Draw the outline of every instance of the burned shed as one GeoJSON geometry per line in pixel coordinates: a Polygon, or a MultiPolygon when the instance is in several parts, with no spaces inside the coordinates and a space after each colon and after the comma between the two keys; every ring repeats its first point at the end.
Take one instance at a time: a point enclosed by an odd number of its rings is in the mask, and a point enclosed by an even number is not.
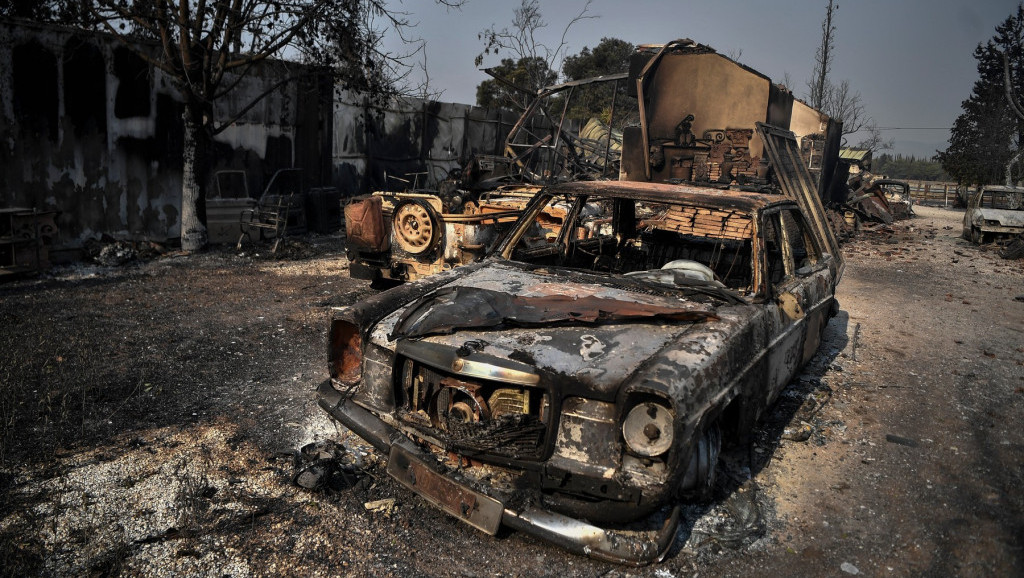
{"type": "Polygon", "coordinates": [[[665,182],[682,181],[725,184],[748,182],[763,176],[766,170],[763,145],[755,130],[756,122],[794,132],[806,164],[813,174],[819,199],[825,199],[836,167],[841,134],[841,124],[794,98],[790,91],[773,83],[767,76],[717,53],[712,48],[684,39],[661,45],[642,45],[631,61],[628,85],[633,95],[639,98],[640,126],[624,130],[620,180],[665,182]]]}

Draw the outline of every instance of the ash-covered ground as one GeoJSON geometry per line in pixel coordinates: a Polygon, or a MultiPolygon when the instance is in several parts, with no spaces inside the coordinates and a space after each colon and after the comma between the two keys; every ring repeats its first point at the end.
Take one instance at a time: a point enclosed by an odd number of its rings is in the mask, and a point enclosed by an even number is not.
{"type": "Polygon", "coordinates": [[[512,531],[489,537],[435,510],[386,476],[383,457],[326,418],[314,401],[313,390],[326,375],[326,333],[331,309],[376,293],[366,282],[349,279],[342,238],[321,237],[292,242],[275,256],[218,249],[191,256],[154,256],[113,266],[81,265],[56,269],[43,277],[0,285],[0,569],[4,575],[230,575],[646,576],[737,575],[1013,575],[1024,565],[1024,430],[1024,261],[1002,261],[992,247],[977,247],[960,240],[960,211],[918,207],[918,218],[866,233],[844,247],[849,264],[838,294],[842,311],[830,324],[825,344],[759,429],[752,445],[728,450],[713,503],[686,507],[686,520],[665,563],[637,570],[589,560],[512,531]],[[293,484],[299,448],[324,439],[341,443],[337,462],[353,479],[312,491],[293,484]]]}

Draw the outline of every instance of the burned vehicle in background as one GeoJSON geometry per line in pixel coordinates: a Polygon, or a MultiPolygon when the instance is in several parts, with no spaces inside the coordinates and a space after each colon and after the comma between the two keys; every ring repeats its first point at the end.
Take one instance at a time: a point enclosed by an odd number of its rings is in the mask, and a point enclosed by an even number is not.
{"type": "MultiPolygon", "coordinates": [[[[626,74],[618,74],[571,82],[540,89],[504,140],[504,156],[479,155],[468,161],[464,169],[453,171],[433,189],[412,187],[404,191],[378,192],[354,199],[345,209],[346,249],[352,278],[410,281],[479,260],[516,217],[541,184],[617,176],[622,135],[597,119],[591,119],[581,130],[565,117],[566,107],[562,107],[561,116],[551,114],[546,108],[555,97],[568,104],[577,89],[612,83],[614,93],[626,74]]],[[[610,119],[615,117],[614,104],[610,119]]]]}
{"type": "Polygon", "coordinates": [[[962,237],[978,245],[999,237],[1008,237],[1024,233],[1024,188],[1019,188],[1000,186],[985,186],[969,197],[963,221],[962,237]]]}
{"type": "Polygon", "coordinates": [[[413,280],[478,260],[490,249],[503,231],[515,222],[526,203],[538,187],[518,186],[499,189],[474,196],[472,200],[465,200],[455,188],[447,194],[415,191],[399,192],[378,192],[354,200],[345,207],[346,233],[346,249],[351,277],[372,280],[380,278],[404,281],[413,280]]]}
{"type": "Polygon", "coordinates": [[[882,193],[888,205],[889,211],[894,220],[898,220],[911,218],[916,215],[913,210],[914,201],[910,193],[910,184],[904,181],[889,179],[882,179],[872,182],[872,188],[878,188],[882,193]]]}
{"type": "Polygon", "coordinates": [[[522,215],[486,259],[398,287],[334,312],[329,337],[329,378],[318,387],[319,403],[332,417],[388,455],[387,473],[435,506],[490,535],[503,525],[547,539],[578,553],[620,563],[642,564],[660,560],[673,542],[679,517],[678,499],[702,494],[712,485],[721,439],[746,433],[817,348],[833,306],[842,260],[830,251],[796,202],[782,195],[653,183],[595,181],[557,184],[542,188],[523,208],[522,215]],[[660,528],[624,532],[611,526],[663,515],[660,528]]]}

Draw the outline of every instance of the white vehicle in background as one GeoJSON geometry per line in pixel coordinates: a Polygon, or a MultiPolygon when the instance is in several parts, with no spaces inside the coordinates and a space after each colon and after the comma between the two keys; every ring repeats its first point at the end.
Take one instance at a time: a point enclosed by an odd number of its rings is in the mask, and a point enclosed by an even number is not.
{"type": "Polygon", "coordinates": [[[963,222],[963,238],[979,245],[999,237],[1008,237],[1024,233],[1024,188],[1017,188],[1001,186],[984,186],[970,197],[968,203],[963,222]]]}

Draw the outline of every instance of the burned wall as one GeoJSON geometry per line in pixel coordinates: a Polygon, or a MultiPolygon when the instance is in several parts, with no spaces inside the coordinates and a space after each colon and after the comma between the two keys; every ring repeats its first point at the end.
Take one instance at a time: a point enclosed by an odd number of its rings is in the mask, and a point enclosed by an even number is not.
{"type": "MultiPolygon", "coordinates": [[[[5,186],[0,192],[0,206],[60,211],[58,248],[73,249],[103,234],[125,239],[175,240],[180,234],[183,132],[181,98],[171,79],[111,36],[29,22],[0,19],[0,62],[12,63],[0,69],[0,177],[5,186]]],[[[336,186],[345,197],[384,188],[405,188],[404,179],[426,187],[478,154],[501,154],[503,143],[517,117],[508,112],[423,100],[397,100],[385,108],[369,106],[360,95],[336,91],[330,75],[287,62],[271,61],[258,65],[236,84],[231,93],[215,102],[215,121],[227,127],[215,137],[207,186],[210,195],[218,195],[218,173],[233,175],[220,181],[257,198],[279,168],[303,168],[303,187],[336,186]]],[[[240,191],[223,191],[233,197],[240,191]]]]}
{"type": "MultiPolygon", "coordinates": [[[[769,101],[770,80],[718,54],[667,54],[661,61],[646,91],[649,99],[654,103],[649,114],[649,131],[652,136],[674,138],[676,129],[683,117],[689,114],[694,116],[689,130],[699,139],[705,132],[735,128],[753,128],[755,122],[765,122],[769,101]]],[[[760,142],[750,142],[750,156],[761,156],[760,142]]]]}
{"type": "Polygon", "coordinates": [[[332,182],[347,196],[378,190],[399,190],[411,187],[429,187],[444,179],[453,170],[466,166],[475,155],[502,155],[505,139],[518,118],[516,114],[496,109],[484,109],[469,105],[411,98],[394,99],[387,107],[369,106],[357,95],[342,93],[334,101],[332,164],[332,182]]]}
{"type": "Polygon", "coordinates": [[[790,128],[796,136],[801,152],[812,174],[817,180],[819,195],[824,202],[839,201],[830,191],[835,187],[833,181],[845,182],[845,177],[841,174],[837,176],[839,149],[842,139],[842,123],[831,118],[801,101],[797,100],[792,104],[792,120],[790,128]]]}
{"type": "Polygon", "coordinates": [[[795,98],[786,87],[773,84],[768,77],[700,45],[670,47],[657,55],[651,50],[636,53],[630,61],[630,80],[635,84],[644,75],[644,98],[647,134],[639,127],[627,127],[623,132],[623,151],[620,180],[713,182],[721,184],[750,182],[759,178],[764,147],[754,128],[759,122],[795,132],[807,163],[818,182],[818,193],[824,199],[832,177],[838,152],[837,130],[840,124],[795,98]]]}
{"type": "MultiPolygon", "coordinates": [[[[12,63],[0,69],[0,178],[5,185],[0,194],[0,205],[60,211],[58,248],[76,248],[88,239],[106,234],[121,238],[165,240],[178,238],[180,228],[181,179],[183,134],[181,99],[170,78],[109,36],[22,21],[1,20],[0,25],[0,62],[12,63]]],[[[328,149],[296,145],[296,131],[326,134],[321,108],[324,80],[316,75],[308,75],[303,88],[317,92],[313,98],[300,94],[300,81],[280,81],[297,76],[295,66],[273,61],[257,68],[228,97],[218,101],[215,114],[220,123],[231,119],[257,96],[268,90],[271,94],[243,114],[215,139],[208,190],[219,169],[245,169],[250,191],[259,191],[276,169],[310,164],[317,171],[310,184],[319,184],[328,149]]]]}

